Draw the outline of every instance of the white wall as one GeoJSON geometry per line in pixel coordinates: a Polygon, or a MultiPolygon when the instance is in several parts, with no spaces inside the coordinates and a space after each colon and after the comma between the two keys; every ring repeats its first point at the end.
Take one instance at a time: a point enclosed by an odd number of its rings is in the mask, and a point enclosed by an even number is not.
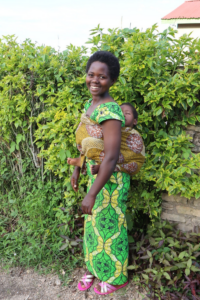
{"type": "Polygon", "coordinates": [[[192,32],[191,37],[196,38],[200,38],[200,28],[193,28],[195,29],[189,28],[178,28],[178,32],[177,37],[179,37],[184,34],[188,34],[192,32]]]}

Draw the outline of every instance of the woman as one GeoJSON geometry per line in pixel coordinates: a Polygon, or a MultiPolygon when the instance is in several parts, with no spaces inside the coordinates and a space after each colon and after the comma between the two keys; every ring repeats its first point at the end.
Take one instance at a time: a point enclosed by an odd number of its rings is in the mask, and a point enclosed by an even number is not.
{"type": "MultiPolygon", "coordinates": [[[[109,52],[99,51],[92,55],[88,61],[86,69],[87,74],[86,81],[87,86],[92,96],[92,100],[88,101],[85,106],[86,115],[92,120],[101,124],[103,132],[104,146],[105,156],[97,175],[91,175],[91,165],[96,163],[91,160],[87,160],[87,172],[89,176],[88,191],[82,203],[82,210],[85,215],[84,238],[84,252],[86,265],[88,270],[78,284],[79,290],[86,290],[91,286],[96,276],[101,282],[93,290],[100,295],[111,293],[118,289],[123,287],[128,284],[127,268],[128,260],[128,243],[126,219],[125,220],[126,203],[130,182],[130,176],[122,172],[114,172],[115,167],[119,156],[121,140],[121,127],[125,127],[125,120],[121,109],[109,94],[109,89],[116,81],[119,75],[119,63],[116,57],[109,52]]],[[[80,171],[80,167],[75,167],[71,180],[72,187],[76,192],[78,189],[78,180],[80,171]]]]}

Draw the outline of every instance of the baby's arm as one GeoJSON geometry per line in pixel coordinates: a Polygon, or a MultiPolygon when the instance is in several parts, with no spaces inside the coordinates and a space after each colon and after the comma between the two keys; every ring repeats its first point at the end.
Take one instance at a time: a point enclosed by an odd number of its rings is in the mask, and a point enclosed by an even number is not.
{"type": "Polygon", "coordinates": [[[68,158],[67,161],[68,164],[71,165],[79,167],[81,167],[81,158],[79,157],[77,158],[68,158]]]}

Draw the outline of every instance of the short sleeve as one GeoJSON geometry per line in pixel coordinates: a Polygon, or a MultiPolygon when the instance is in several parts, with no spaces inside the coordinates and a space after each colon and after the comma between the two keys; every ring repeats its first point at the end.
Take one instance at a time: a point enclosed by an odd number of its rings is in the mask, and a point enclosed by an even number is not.
{"type": "Polygon", "coordinates": [[[125,120],[124,116],[120,107],[117,103],[113,102],[107,102],[109,103],[104,103],[98,106],[95,110],[91,115],[90,118],[96,122],[100,124],[101,123],[104,121],[112,119],[121,121],[122,123],[121,127],[124,127],[125,125],[125,120]]]}
{"type": "Polygon", "coordinates": [[[84,108],[84,113],[86,113],[91,104],[92,99],[90,99],[85,103],[84,108]]]}

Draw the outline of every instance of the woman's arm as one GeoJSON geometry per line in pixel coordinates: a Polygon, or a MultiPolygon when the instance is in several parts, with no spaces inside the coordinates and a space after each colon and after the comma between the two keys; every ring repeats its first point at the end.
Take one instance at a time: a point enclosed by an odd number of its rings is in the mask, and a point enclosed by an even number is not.
{"type": "Polygon", "coordinates": [[[82,203],[82,210],[84,214],[91,214],[91,211],[94,205],[96,196],[106,183],[108,181],[114,170],[119,156],[121,141],[121,121],[115,120],[107,120],[102,123],[103,134],[104,140],[104,150],[105,154],[103,162],[100,166],[98,174],[96,179],[82,203]]]}

